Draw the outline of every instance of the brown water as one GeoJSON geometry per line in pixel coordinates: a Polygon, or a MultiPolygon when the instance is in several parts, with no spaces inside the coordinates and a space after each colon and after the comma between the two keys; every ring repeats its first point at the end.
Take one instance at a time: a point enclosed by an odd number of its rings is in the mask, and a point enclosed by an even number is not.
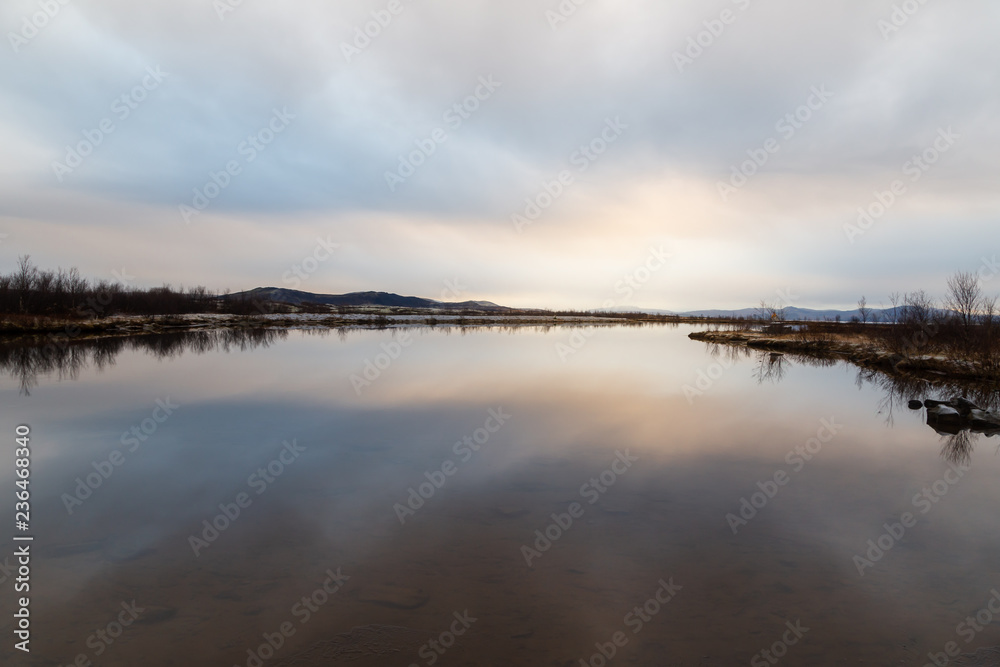
{"type": "MultiPolygon", "coordinates": [[[[958,625],[984,608],[1000,585],[1000,458],[993,440],[982,437],[963,444],[935,435],[920,412],[890,405],[886,388],[861,381],[852,369],[785,363],[779,378],[753,358],[728,361],[685,337],[691,328],[594,329],[570,341],[570,330],[453,333],[413,329],[397,350],[400,331],[363,331],[340,336],[295,332],[266,340],[177,336],[75,348],[57,359],[25,349],[1,352],[0,429],[12,444],[17,423],[32,427],[33,471],[32,653],[13,651],[11,581],[4,581],[2,665],[70,665],[163,665],[602,665],[599,649],[615,653],[608,665],[925,665],[951,641],[964,652],[1000,644],[1000,624],[958,625]],[[121,463],[80,503],[69,501],[77,486],[118,449],[121,463]],[[385,349],[400,354],[359,394],[350,381],[385,349]],[[859,574],[859,560],[880,537],[892,547],[859,574]],[[225,529],[195,552],[192,542],[214,518],[225,529]],[[744,525],[736,522],[742,499],[766,501],[744,525]],[[717,377],[700,395],[684,394],[701,371],[717,377]],[[890,528],[908,511],[914,519],[899,539],[882,535],[890,528]],[[412,514],[400,509],[423,482],[426,499],[412,514]],[[235,521],[216,518],[242,495],[245,504],[235,521]],[[117,632],[120,612],[131,624],[103,642],[95,631],[117,632]],[[146,441],[121,440],[135,426],[146,441]],[[267,634],[281,648],[259,652],[267,634]],[[254,472],[271,464],[270,483],[254,472]],[[135,601],[137,620],[122,609],[135,601]],[[812,447],[809,461],[793,451],[812,447]]],[[[13,489],[13,452],[0,461],[1,488],[13,489]]],[[[0,561],[14,551],[6,529],[0,561]]]]}

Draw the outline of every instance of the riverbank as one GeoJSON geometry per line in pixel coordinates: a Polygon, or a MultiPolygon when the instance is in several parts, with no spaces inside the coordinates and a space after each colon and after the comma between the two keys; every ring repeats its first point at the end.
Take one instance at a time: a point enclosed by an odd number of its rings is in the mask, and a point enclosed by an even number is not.
{"type": "Polygon", "coordinates": [[[825,332],[817,336],[795,331],[780,333],[761,331],[703,331],[690,334],[690,339],[713,344],[727,345],[784,354],[794,354],[820,359],[844,360],[861,368],[880,371],[889,375],[916,378],[933,383],[958,381],[979,384],[997,382],[996,375],[981,368],[972,360],[950,357],[940,354],[902,355],[883,348],[876,340],[852,332],[842,334],[825,332]]]}
{"type": "Polygon", "coordinates": [[[267,314],[249,316],[214,314],[203,314],[156,316],[119,316],[83,319],[32,317],[0,317],[0,342],[28,339],[68,338],[73,340],[114,336],[143,335],[213,329],[341,329],[345,328],[378,329],[419,326],[424,327],[521,327],[640,326],[662,324],[705,323],[706,319],[698,318],[601,314],[565,315],[520,312],[460,314],[452,312],[432,312],[409,309],[373,309],[358,312],[341,314],[319,313],[267,314]]]}

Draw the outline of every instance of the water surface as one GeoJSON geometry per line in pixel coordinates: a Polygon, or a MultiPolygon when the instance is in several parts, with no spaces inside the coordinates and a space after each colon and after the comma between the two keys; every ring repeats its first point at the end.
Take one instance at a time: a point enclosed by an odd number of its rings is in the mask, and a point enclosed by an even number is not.
{"type": "MultiPolygon", "coordinates": [[[[897,400],[935,392],[869,381],[845,365],[823,366],[728,354],[686,339],[689,327],[449,331],[429,329],[161,336],[52,349],[8,348],[0,352],[0,429],[12,443],[16,424],[31,425],[33,449],[33,636],[31,657],[0,646],[2,664],[69,665],[81,655],[99,665],[430,665],[600,665],[602,646],[616,665],[748,665],[774,649],[791,665],[923,665],[953,641],[964,651],[1000,644],[1000,627],[990,619],[974,631],[959,625],[985,607],[1000,583],[1000,460],[993,440],[979,436],[941,437],[897,400]],[[108,643],[94,633],[114,623],[133,600],[139,617],[108,643]],[[914,518],[899,538],[884,535],[906,512],[914,518]],[[268,635],[280,648],[259,650],[268,635]],[[887,550],[868,553],[880,537],[887,550]],[[206,533],[205,520],[225,529],[206,533]]],[[[13,488],[12,460],[0,462],[0,485],[13,488]]],[[[4,618],[10,619],[12,593],[3,597],[4,618]]]]}

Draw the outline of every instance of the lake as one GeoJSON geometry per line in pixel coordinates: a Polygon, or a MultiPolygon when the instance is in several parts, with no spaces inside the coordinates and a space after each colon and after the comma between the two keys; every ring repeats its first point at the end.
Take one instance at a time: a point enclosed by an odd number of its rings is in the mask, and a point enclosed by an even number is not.
{"type": "MultiPolygon", "coordinates": [[[[237,332],[159,335],[47,349],[19,347],[0,350],[0,429],[11,447],[0,465],[0,485],[12,491],[15,427],[31,426],[32,470],[31,655],[12,650],[12,583],[5,582],[3,665],[408,665],[919,665],[1000,643],[1000,545],[1000,461],[995,440],[976,435],[940,436],[900,400],[938,396],[861,375],[852,367],[711,349],[686,337],[696,327],[655,327],[237,332]]],[[[14,549],[8,540],[0,553],[7,580],[14,549]]]]}

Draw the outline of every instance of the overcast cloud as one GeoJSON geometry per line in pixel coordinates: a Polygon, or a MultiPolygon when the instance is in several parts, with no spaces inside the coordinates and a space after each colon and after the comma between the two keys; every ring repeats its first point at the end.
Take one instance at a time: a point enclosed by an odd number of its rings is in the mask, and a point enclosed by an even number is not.
{"type": "Polygon", "coordinates": [[[789,289],[803,307],[849,307],[863,292],[875,304],[891,291],[924,288],[938,295],[949,272],[976,269],[999,251],[1000,5],[989,0],[861,1],[730,0],[673,2],[424,0],[320,2],[67,0],[8,0],[0,6],[0,234],[0,271],[27,252],[41,265],[76,265],[89,276],[107,278],[124,268],[141,284],[203,284],[216,290],[287,285],[286,272],[326,238],[340,247],[299,289],[333,293],[373,289],[438,298],[449,280],[465,286],[461,296],[519,306],[598,307],[605,303],[672,309],[745,307],[789,289]],[[670,262],[626,300],[615,284],[644,263],[652,248],[670,252],[670,262]],[[858,226],[859,206],[879,212],[879,192],[887,210],[858,226]],[[358,40],[367,23],[375,37],[358,40]]]}

